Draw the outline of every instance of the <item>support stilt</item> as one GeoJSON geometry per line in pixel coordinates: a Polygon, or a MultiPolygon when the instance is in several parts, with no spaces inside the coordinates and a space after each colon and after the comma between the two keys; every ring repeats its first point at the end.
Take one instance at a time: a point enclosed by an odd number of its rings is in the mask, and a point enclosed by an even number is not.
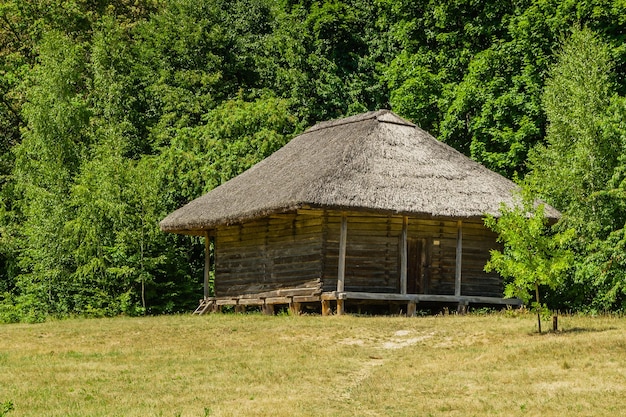
{"type": "Polygon", "coordinates": [[[321,301],[322,311],[322,316],[327,316],[331,315],[330,300],[323,300],[321,301]]]}
{"type": "Polygon", "coordinates": [[[407,317],[414,317],[416,314],[416,305],[418,305],[414,302],[409,302],[407,306],[407,317]]]}
{"type": "Polygon", "coordinates": [[[274,305],[272,304],[264,304],[262,307],[262,313],[265,315],[274,315],[274,305]]]}
{"type": "Polygon", "coordinates": [[[338,299],[336,303],[337,303],[337,315],[344,315],[345,313],[344,300],[340,300],[338,299]]]}
{"type": "Polygon", "coordinates": [[[296,316],[300,314],[301,310],[301,303],[292,301],[289,305],[289,314],[292,315],[296,316]]]}

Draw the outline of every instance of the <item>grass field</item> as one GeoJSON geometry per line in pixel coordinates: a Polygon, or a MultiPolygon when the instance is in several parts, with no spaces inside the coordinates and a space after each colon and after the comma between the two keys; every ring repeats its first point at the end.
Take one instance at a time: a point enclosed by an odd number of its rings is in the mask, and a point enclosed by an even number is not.
{"type": "Polygon", "coordinates": [[[446,316],[415,318],[389,317],[353,317],[226,315],[66,320],[33,325],[0,325],[0,404],[10,401],[14,406],[8,417],[27,416],[358,416],[617,416],[626,411],[626,318],[560,317],[561,333],[534,334],[535,318],[531,315],[510,316],[499,314],[484,316],[446,316]]]}

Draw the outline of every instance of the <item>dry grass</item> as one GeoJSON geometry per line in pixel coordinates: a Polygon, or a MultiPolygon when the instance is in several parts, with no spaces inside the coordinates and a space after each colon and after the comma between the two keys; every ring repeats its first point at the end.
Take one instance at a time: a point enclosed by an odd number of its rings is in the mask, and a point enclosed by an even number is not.
{"type": "Polygon", "coordinates": [[[217,315],[203,317],[181,316],[60,321],[34,325],[0,325],[0,404],[9,399],[16,407],[7,416],[238,416],[242,415],[303,416],[357,415],[362,416],[483,416],[487,415],[526,416],[615,416],[626,410],[626,319],[561,317],[562,333],[541,335],[533,334],[534,316],[508,317],[501,315],[486,316],[406,318],[394,317],[280,317],[217,315]]]}

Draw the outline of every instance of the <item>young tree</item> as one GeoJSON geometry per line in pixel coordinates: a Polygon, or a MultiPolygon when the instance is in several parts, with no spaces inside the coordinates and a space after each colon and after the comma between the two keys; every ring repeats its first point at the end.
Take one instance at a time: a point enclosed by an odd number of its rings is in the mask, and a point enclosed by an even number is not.
{"type": "Polygon", "coordinates": [[[485,270],[489,272],[494,270],[504,277],[510,279],[505,285],[504,295],[509,298],[516,297],[521,299],[524,303],[528,303],[534,292],[535,300],[533,307],[537,312],[538,330],[541,334],[541,303],[539,293],[539,287],[544,285],[554,289],[561,284],[564,275],[572,265],[573,258],[571,251],[566,248],[566,243],[572,238],[573,230],[557,233],[550,225],[544,214],[544,204],[536,205],[534,199],[524,195],[520,204],[514,207],[501,206],[501,217],[487,216],[484,224],[499,235],[498,239],[503,245],[502,251],[492,250],[490,259],[485,266],[485,270]]]}

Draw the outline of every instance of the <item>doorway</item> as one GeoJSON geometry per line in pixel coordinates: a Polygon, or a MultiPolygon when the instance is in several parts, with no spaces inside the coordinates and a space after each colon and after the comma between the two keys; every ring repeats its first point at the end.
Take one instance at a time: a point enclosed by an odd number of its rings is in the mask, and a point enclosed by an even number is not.
{"type": "Polygon", "coordinates": [[[428,294],[430,283],[430,271],[432,252],[432,238],[408,238],[407,243],[407,293],[412,294],[428,294]]]}

